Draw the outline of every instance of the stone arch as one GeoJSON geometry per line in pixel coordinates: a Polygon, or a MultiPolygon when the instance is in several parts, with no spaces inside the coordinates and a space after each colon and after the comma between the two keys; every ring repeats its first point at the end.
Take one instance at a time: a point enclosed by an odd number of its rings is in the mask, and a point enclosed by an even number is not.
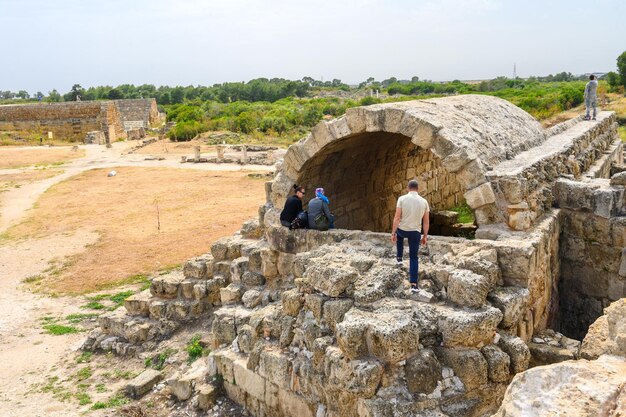
{"type": "MultiPolygon", "coordinates": [[[[268,201],[280,209],[294,183],[303,183],[308,187],[324,186],[335,203],[333,209],[340,209],[337,227],[380,231],[389,230],[396,199],[406,187],[406,180],[414,176],[422,180],[422,189],[427,195],[435,185],[436,189],[448,187],[439,200],[450,202],[450,197],[459,194],[473,210],[479,225],[502,221],[504,216],[497,208],[496,195],[488,179],[488,172],[492,167],[524,150],[536,145],[546,138],[539,123],[524,111],[503,100],[491,96],[468,95],[426,100],[383,104],[349,109],[344,116],[315,126],[310,134],[289,148],[274,180],[268,189],[268,201]],[[371,175],[362,175],[366,167],[370,167],[371,175]],[[357,171],[359,175],[352,175],[351,168],[357,171]]],[[[450,208],[444,203],[437,210],[450,208]]]]}

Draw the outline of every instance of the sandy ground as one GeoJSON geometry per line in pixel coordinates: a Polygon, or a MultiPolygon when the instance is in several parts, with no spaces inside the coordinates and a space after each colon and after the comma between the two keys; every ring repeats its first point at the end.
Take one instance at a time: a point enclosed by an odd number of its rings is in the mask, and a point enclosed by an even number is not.
{"type": "MultiPolygon", "coordinates": [[[[42,327],[42,318],[46,316],[63,317],[75,313],[86,313],[80,306],[85,303],[85,297],[48,297],[29,292],[22,283],[27,278],[40,274],[48,268],[51,262],[82,253],[86,246],[93,245],[99,237],[97,233],[84,229],[70,233],[56,234],[23,240],[0,239],[0,365],[0,414],[7,417],[28,416],[79,416],[89,409],[89,405],[79,406],[75,398],[60,400],[48,392],[43,393],[41,388],[52,374],[76,367],[73,357],[77,356],[76,351],[85,337],[85,333],[58,336],[47,334],[42,327]]],[[[79,146],[85,153],[84,157],[66,162],[58,174],[48,178],[29,180],[0,194],[0,234],[23,220],[43,193],[55,184],[93,168],[113,169],[119,167],[166,167],[192,170],[235,171],[246,169],[257,171],[270,171],[271,167],[242,166],[238,165],[180,164],[180,155],[166,156],[164,160],[145,160],[145,155],[125,154],[134,143],[117,143],[110,149],[95,145],[79,146]]],[[[0,175],[28,175],[35,170],[31,167],[20,169],[0,169],[0,175]]],[[[101,415],[105,411],[92,411],[88,415],[101,415]]]]}

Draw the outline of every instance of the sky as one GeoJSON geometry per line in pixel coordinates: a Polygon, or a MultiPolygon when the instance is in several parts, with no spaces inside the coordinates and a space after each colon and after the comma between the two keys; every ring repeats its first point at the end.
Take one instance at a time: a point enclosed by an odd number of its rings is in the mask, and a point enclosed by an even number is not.
{"type": "Polygon", "coordinates": [[[65,94],[76,82],[84,87],[127,84],[182,85],[212,85],[218,83],[250,80],[259,77],[297,79],[307,76],[325,80],[339,79],[353,85],[372,77],[379,81],[393,76],[399,79],[419,78],[438,81],[491,79],[500,76],[512,77],[515,64],[518,76],[545,75],[566,71],[576,74],[616,70],[616,59],[626,48],[626,0],[521,1],[503,0],[257,0],[0,0],[0,90],[40,92],[46,94],[53,89],[65,94]]]}

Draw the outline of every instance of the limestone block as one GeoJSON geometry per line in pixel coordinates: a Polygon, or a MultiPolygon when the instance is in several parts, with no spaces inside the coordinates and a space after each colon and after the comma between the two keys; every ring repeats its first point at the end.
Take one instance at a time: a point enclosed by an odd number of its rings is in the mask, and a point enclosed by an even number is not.
{"type": "Polygon", "coordinates": [[[307,235],[310,231],[302,229],[294,230],[289,230],[288,228],[281,226],[273,226],[266,229],[266,237],[271,249],[284,253],[289,253],[294,254],[308,250],[307,241],[307,235]]]}
{"type": "Polygon", "coordinates": [[[241,283],[247,288],[256,287],[261,286],[265,284],[265,277],[261,274],[249,271],[245,271],[241,277],[241,283]]]}
{"type": "Polygon", "coordinates": [[[510,204],[517,204],[522,202],[526,198],[527,194],[527,181],[525,178],[515,177],[499,177],[497,180],[498,189],[501,191],[506,201],[510,204]]]}
{"type": "Polygon", "coordinates": [[[151,298],[151,293],[148,289],[139,293],[132,295],[124,300],[124,306],[127,311],[129,315],[136,315],[149,316],[149,306],[151,298]]]}
{"type": "Polygon", "coordinates": [[[221,296],[220,289],[226,286],[228,281],[223,277],[218,276],[214,278],[206,281],[206,291],[208,299],[211,303],[216,303],[221,301],[221,296]]]}
{"type": "Polygon", "coordinates": [[[442,158],[442,163],[448,172],[454,173],[458,171],[466,165],[477,158],[476,154],[470,150],[464,147],[459,147],[451,153],[442,158]]]}
{"type": "Polygon", "coordinates": [[[202,384],[197,386],[196,387],[198,403],[198,408],[204,411],[208,411],[214,407],[218,396],[217,391],[212,385],[206,384],[202,384]]]}
{"type": "Polygon", "coordinates": [[[150,290],[152,294],[157,297],[169,299],[175,298],[177,297],[180,283],[185,279],[183,274],[175,270],[174,272],[164,275],[156,277],[152,280],[150,290]]]}
{"type": "Polygon", "coordinates": [[[366,132],[378,132],[383,131],[384,127],[384,113],[383,109],[379,106],[373,105],[375,106],[368,106],[364,108],[365,124],[365,128],[366,132]]]}
{"type": "Polygon", "coordinates": [[[276,265],[278,257],[278,252],[272,250],[268,248],[260,250],[261,260],[262,258],[261,271],[262,275],[268,278],[272,278],[276,276],[278,272],[276,265]]]}
{"type": "Polygon", "coordinates": [[[593,194],[593,213],[598,216],[605,218],[610,218],[612,215],[617,214],[623,205],[623,197],[624,191],[623,189],[618,191],[610,188],[606,189],[602,188],[596,190],[593,194]]]}
{"type": "Polygon", "coordinates": [[[481,351],[487,362],[488,368],[488,379],[494,382],[508,382],[510,369],[510,357],[503,351],[495,345],[491,344],[483,347],[481,351]]]}
{"type": "Polygon", "coordinates": [[[511,205],[507,206],[508,220],[507,222],[510,227],[515,230],[527,230],[532,226],[533,222],[536,217],[536,213],[528,209],[528,204],[524,202],[519,204],[511,205]]]}
{"type": "Polygon", "coordinates": [[[353,134],[364,133],[366,128],[365,117],[365,111],[363,107],[357,107],[355,108],[350,108],[346,110],[346,122],[350,130],[353,134]]]}
{"type": "Polygon", "coordinates": [[[456,178],[459,183],[466,190],[470,190],[482,184],[487,182],[487,178],[485,176],[485,169],[483,165],[479,159],[475,159],[465,164],[461,169],[456,172],[456,178]]]}
{"type": "Polygon", "coordinates": [[[215,261],[222,261],[227,259],[228,250],[229,236],[218,240],[211,245],[211,253],[215,261]]]}
{"type": "Polygon", "coordinates": [[[284,389],[290,389],[290,385],[292,365],[289,357],[278,350],[265,350],[260,354],[259,367],[259,375],[266,379],[270,382],[284,389]]]}
{"type": "Polygon", "coordinates": [[[197,280],[190,279],[186,279],[180,283],[179,290],[179,297],[185,298],[188,299],[192,299],[193,297],[193,286],[195,285],[196,281],[197,280]]]}
{"type": "Polygon", "coordinates": [[[613,186],[626,186],[626,171],[618,173],[617,173],[612,176],[610,180],[610,185],[613,186]]]}
{"type": "Polygon", "coordinates": [[[600,188],[600,183],[586,183],[563,179],[559,179],[554,183],[553,190],[554,203],[559,207],[566,208],[588,210],[593,207],[593,194],[596,189],[600,188]]]}
{"type": "Polygon", "coordinates": [[[247,368],[246,364],[248,360],[240,358],[233,362],[233,378],[234,384],[251,396],[263,402],[265,398],[265,379],[247,368]]]}
{"type": "Polygon", "coordinates": [[[151,390],[153,386],[161,380],[162,376],[161,372],[153,369],[146,369],[140,374],[128,383],[125,388],[127,395],[132,398],[137,399],[141,397],[147,393],[151,390]]]}
{"type": "Polygon", "coordinates": [[[497,345],[510,357],[511,363],[510,373],[515,374],[525,371],[529,366],[531,355],[529,348],[523,340],[518,337],[508,335],[504,333],[499,333],[500,337],[497,345]]]}
{"type": "Polygon", "coordinates": [[[334,138],[341,138],[349,136],[352,134],[349,125],[345,116],[341,117],[333,120],[327,123],[330,132],[334,138]]]}
{"type": "MultiPolygon", "coordinates": [[[[326,301],[323,305],[322,317],[327,325],[333,330],[336,328],[336,324],[341,322],[344,319],[345,313],[349,311],[352,307],[355,302],[351,299],[333,299],[326,301]]],[[[315,315],[315,311],[313,314],[315,315]]]]}
{"type": "Polygon", "coordinates": [[[337,343],[346,356],[351,359],[355,359],[366,354],[373,356],[385,362],[397,363],[411,356],[419,348],[419,327],[415,320],[403,310],[368,312],[352,308],[345,316],[343,321],[336,326],[337,343]]]}
{"type": "Polygon", "coordinates": [[[286,277],[293,274],[293,266],[295,255],[290,253],[279,252],[277,262],[276,264],[278,272],[282,277],[286,277]]]}
{"type": "Polygon", "coordinates": [[[240,350],[245,353],[249,353],[253,351],[258,340],[258,336],[256,330],[249,325],[250,324],[245,324],[237,329],[237,340],[240,350]]]}
{"type": "Polygon", "coordinates": [[[585,417],[595,417],[603,414],[616,416],[624,412],[624,384],[626,384],[626,358],[606,355],[595,361],[569,361],[547,366],[533,368],[515,377],[507,390],[500,408],[494,417],[520,417],[528,415],[530,404],[534,414],[543,416],[554,415],[585,417]]]}
{"type": "Polygon", "coordinates": [[[310,265],[304,273],[303,277],[308,280],[310,285],[318,291],[330,297],[337,297],[341,295],[353,285],[359,275],[356,269],[348,265],[330,264],[316,264],[310,265]]]}
{"type": "Polygon", "coordinates": [[[407,386],[410,392],[416,394],[430,394],[437,387],[438,383],[442,378],[442,373],[441,365],[434,353],[431,349],[420,349],[413,358],[408,359],[405,368],[405,373],[407,382],[407,386]]]}
{"type": "Polygon", "coordinates": [[[482,306],[486,302],[487,296],[492,287],[490,280],[484,276],[476,274],[466,270],[458,270],[452,272],[449,277],[447,290],[448,298],[453,302],[459,305],[475,308],[482,306]]]}
{"type": "Polygon", "coordinates": [[[214,276],[219,276],[224,278],[230,280],[230,261],[219,261],[214,264],[214,276]]]}
{"type": "Polygon", "coordinates": [[[370,398],[375,394],[381,379],[384,369],[382,365],[376,361],[354,360],[348,361],[342,358],[341,352],[335,348],[327,349],[324,367],[327,373],[328,383],[329,388],[337,390],[346,391],[357,395],[363,398],[370,398]]]}
{"type": "Polygon", "coordinates": [[[436,351],[437,356],[443,365],[452,368],[456,376],[460,378],[467,390],[471,390],[479,387],[487,382],[488,376],[488,365],[480,350],[473,348],[456,347],[452,348],[437,348],[436,351]]]}
{"type": "Polygon", "coordinates": [[[390,132],[395,133],[399,131],[401,123],[405,113],[405,109],[394,108],[388,107],[384,109],[384,113],[383,120],[384,120],[383,127],[384,132],[390,132]]]}
{"type": "Polygon", "coordinates": [[[464,193],[464,197],[467,203],[471,208],[475,209],[495,202],[495,195],[492,188],[490,183],[484,183],[464,193]]]}
{"type": "Polygon", "coordinates": [[[186,278],[197,279],[207,279],[212,276],[213,270],[213,259],[212,255],[208,254],[201,257],[194,258],[186,262],[183,267],[183,273],[186,278]]]}
{"type": "Polygon", "coordinates": [[[536,343],[532,341],[527,344],[531,354],[531,359],[534,366],[550,364],[576,359],[578,355],[578,350],[571,349],[567,349],[561,346],[554,346],[544,343],[536,343]]]}
{"type": "Polygon", "coordinates": [[[511,287],[497,287],[490,292],[487,298],[493,306],[499,309],[503,314],[501,325],[506,328],[514,326],[518,323],[524,312],[529,299],[529,292],[527,288],[511,287]]]}
{"type": "Polygon", "coordinates": [[[316,417],[313,410],[316,404],[310,404],[302,397],[287,390],[278,388],[278,407],[284,416],[312,417],[316,417]]]}
{"type": "MultiPolygon", "coordinates": [[[[322,318],[322,310],[324,302],[328,300],[328,298],[320,294],[305,294],[305,305],[313,314],[316,320],[320,321],[322,318]]],[[[341,318],[343,320],[343,314],[341,318]]]]}
{"type": "Polygon", "coordinates": [[[241,230],[241,234],[243,238],[250,239],[259,239],[262,235],[263,230],[260,224],[258,219],[252,219],[243,223],[241,230]]]}
{"type": "Polygon", "coordinates": [[[282,303],[282,310],[284,314],[296,317],[302,308],[304,304],[304,299],[303,294],[300,293],[298,289],[292,289],[282,293],[281,297],[282,303]]]}
{"type": "Polygon", "coordinates": [[[233,260],[230,264],[230,281],[237,283],[241,281],[241,277],[248,269],[248,258],[243,256],[233,260]]]}
{"type": "Polygon", "coordinates": [[[180,401],[185,401],[192,397],[193,391],[193,379],[187,376],[175,376],[167,380],[167,383],[170,388],[173,395],[180,401]]]}
{"type": "Polygon", "coordinates": [[[261,304],[263,296],[262,292],[256,289],[250,289],[243,294],[242,299],[243,304],[247,308],[254,308],[260,304],[261,304]]]}
{"type": "Polygon", "coordinates": [[[239,284],[232,283],[224,288],[220,288],[220,297],[222,305],[236,304],[240,302],[243,294],[243,287],[239,284]]]}
{"type": "Polygon", "coordinates": [[[438,322],[443,341],[443,345],[447,347],[459,346],[476,347],[481,347],[490,343],[495,334],[496,329],[502,318],[502,313],[498,309],[491,307],[485,307],[480,310],[469,311],[457,310],[449,310],[440,318],[438,322]]]}

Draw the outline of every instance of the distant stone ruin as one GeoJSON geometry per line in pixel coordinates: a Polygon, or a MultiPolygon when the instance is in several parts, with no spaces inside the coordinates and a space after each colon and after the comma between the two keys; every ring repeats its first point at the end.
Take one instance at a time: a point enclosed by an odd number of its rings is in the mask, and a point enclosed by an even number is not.
{"type": "Polygon", "coordinates": [[[71,141],[84,142],[89,132],[99,131],[104,133],[107,144],[126,137],[126,131],[145,127],[162,122],[164,116],[158,112],[155,99],[137,99],[135,100],[93,101],[7,105],[0,105],[0,131],[26,131],[48,136],[48,132],[52,132],[54,138],[66,139],[71,141]]]}
{"type": "MultiPolygon", "coordinates": [[[[529,114],[498,98],[473,95],[354,108],[338,119],[318,124],[310,135],[290,147],[273,181],[266,184],[267,202],[260,208],[259,219],[245,223],[238,234],[217,241],[206,255],[188,261],[182,270],[153,278],[151,288],[126,300],[126,311],[117,311],[99,319],[100,328],[90,335],[82,348],[131,355],[158,349],[159,343],[187,322],[198,321],[208,330],[205,338],[212,351],[205,361],[166,379],[171,394],[180,401],[191,400],[203,409],[212,407],[207,395],[212,383],[255,416],[298,417],[475,417],[489,416],[497,411],[513,378],[531,365],[548,364],[590,355],[596,342],[582,339],[606,306],[626,296],[626,177],[614,113],[602,112],[594,123],[574,119],[545,132],[529,114]],[[414,294],[407,290],[407,267],[396,267],[389,233],[396,200],[410,179],[417,177],[432,210],[446,210],[465,201],[474,212],[477,224],[476,239],[432,235],[426,251],[420,254],[420,293],[414,294]],[[280,225],[279,213],[293,183],[326,188],[339,228],[330,231],[290,230],[280,225]]],[[[609,333],[621,347],[626,324],[615,324],[615,315],[609,317],[609,333]]],[[[596,363],[598,369],[612,366],[613,359],[596,363]]],[[[610,379],[625,385],[626,377],[610,379]]],[[[605,352],[623,352],[613,346],[605,352]]]]}

